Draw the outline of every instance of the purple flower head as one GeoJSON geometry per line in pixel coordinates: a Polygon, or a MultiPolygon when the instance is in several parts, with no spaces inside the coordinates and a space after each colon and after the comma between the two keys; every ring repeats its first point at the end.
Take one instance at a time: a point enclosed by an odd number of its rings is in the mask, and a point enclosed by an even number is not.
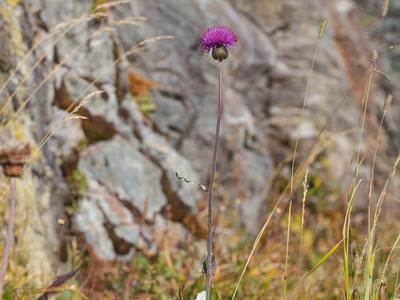
{"type": "Polygon", "coordinates": [[[238,39],[235,33],[229,28],[225,26],[216,26],[208,29],[202,34],[200,38],[199,45],[202,51],[207,52],[212,51],[213,58],[220,61],[228,57],[228,53],[227,49],[235,47],[238,39]]]}

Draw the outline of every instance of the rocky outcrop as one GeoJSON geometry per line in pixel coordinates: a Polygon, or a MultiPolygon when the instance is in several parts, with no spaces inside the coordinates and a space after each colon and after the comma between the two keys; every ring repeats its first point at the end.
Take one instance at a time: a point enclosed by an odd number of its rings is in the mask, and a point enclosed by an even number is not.
{"type": "MultiPolygon", "coordinates": [[[[371,50],[360,46],[368,43],[368,37],[358,31],[353,2],[344,0],[326,5],[320,1],[266,1],[224,0],[123,1],[99,7],[96,1],[26,0],[20,5],[12,5],[12,18],[1,17],[0,43],[1,83],[7,83],[2,93],[1,106],[6,105],[0,119],[7,128],[7,135],[2,134],[1,141],[21,138],[21,132],[29,132],[23,137],[42,150],[33,162],[29,180],[34,183],[33,189],[47,192],[30,195],[46,210],[46,222],[41,227],[52,232],[51,249],[63,248],[66,234],[79,234],[98,257],[104,260],[127,259],[139,251],[155,255],[163,237],[183,242],[189,235],[204,236],[201,204],[205,194],[195,185],[178,180],[176,173],[198,184],[207,184],[210,165],[211,148],[215,128],[217,75],[216,65],[196,48],[198,37],[206,27],[216,24],[227,24],[237,32],[240,42],[224,65],[223,89],[225,104],[222,129],[222,143],[218,168],[217,201],[227,200],[240,213],[243,226],[251,233],[255,232],[264,218],[275,167],[279,169],[283,182],[289,182],[293,147],[298,135],[300,140],[296,166],[303,159],[311,174],[329,178],[331,186],[346,195],[350,178],[346,177],[350,168],[362,104],[363,73],[368,70],[371,50]],[[317,39],[319,27],[325,16],[331,21],[323,39],[317,39]],[[10,81],[6,81],[15,66],[14,60],[22,63],[10,81]],[[357,61],[347,54],[357,44],[357,61]],[[304,115],[302,109],[307,82],[309,86],[304,115]],[[10,28],[18,30],[17,38],[13,40],[10,28]],[[22,49],[12,49],[19,37],[22,49]],[[66,222],[62,230],[57,222],[60,218],[66,222]],[[315,53],[313,72],[309,71],[315,53]]],[[[368,128],[376,128],[378,105],[390,87],[377,84],[371,93],[368,128]]],[[[397,142],[396,118],[393,114],[387,123],[388,131],[397,142]]],[[[386,57],[393,62],[389,67],[395,69],[395,49],[386,57]]],[[[396,94],[398,87],[391,81],[390,89],[396,94]]],[[[360,197],[360,207],[365,206],[365,198],[360,197]]],[[[0,4],[11,11],[11,4],[0,4]]]]}

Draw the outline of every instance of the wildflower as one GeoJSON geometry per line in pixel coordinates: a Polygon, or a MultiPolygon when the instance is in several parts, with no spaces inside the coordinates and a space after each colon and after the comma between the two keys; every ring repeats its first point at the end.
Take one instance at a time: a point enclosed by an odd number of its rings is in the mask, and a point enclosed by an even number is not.
{"type": "Polygon", "coordinates": [[[236,34],[230,29],[224,26],[216,26],[210,28],[203,33],[200,38],[199,43],[200,48],[205,52],[211,52],[213,58],[219,61],[218,97],[216,128],[213,151],[212,167],[208,189],[208,199],[207,204],[208,210],[207,223],[208,227],[207,234],[207,258],[203,265],[203,272],[206,273],[206,283],[205,300],[210,300],[212,275],[214,275],[216,266],[215,259],[213,252],[213,236],[212,211],[212,189],[216,170],[220,128],[223,102],[222,99],[223,64],[221,62],[228,57],[228,49],[235,47],[237,40],[236,34]]]}
{"type": "Polygon", "coordinates": [[[237,42],[237,37],[235,33],[229,28],[225,26],[216,26],[208,29],[201,35],[199,43],[201,49],[205,52],[212,52],[212,57],[216,60],[220,61],[220,62],[228,57],[228,48],[234,48],[237,42]]]}

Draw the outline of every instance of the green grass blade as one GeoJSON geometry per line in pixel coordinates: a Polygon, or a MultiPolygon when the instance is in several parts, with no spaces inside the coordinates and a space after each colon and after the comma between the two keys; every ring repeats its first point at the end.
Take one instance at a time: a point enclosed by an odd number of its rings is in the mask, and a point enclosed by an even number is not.
{"type": "Polygon", "coordinates": [[[322,265],[335,253],[337,249],[341,244],[344,240],[343,239],[341,240],[329,250],[329,251],[314,267],[303,276],[303,279],[307,278],[309,276],[313,273],[322,265]]]}

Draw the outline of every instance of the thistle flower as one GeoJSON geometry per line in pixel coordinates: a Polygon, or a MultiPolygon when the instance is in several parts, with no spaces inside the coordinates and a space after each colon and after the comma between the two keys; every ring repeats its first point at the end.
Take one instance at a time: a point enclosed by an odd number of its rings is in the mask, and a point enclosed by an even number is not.
{"type": "Polygon", "coordinates": [[[219,61],[218,95],[217,97],[218,101],[216,127],[213,151],[212,166],[208,188],[208,197],[207,206],[208,210],[207,223],[208,227],[207,234],[207,258],[203,266],[203,270],[206,274],[206,300],[210,300],[212,275],[214,275],[216,266],[215,259],[213,252],[213,234],[212,209],[212,201],[213,185],[217,162],[217,156],[219,141],[220,140],[219,136],[223,105],[222,96],[223,66],[222,61],[228,57],[228,49],[235,47],[237,40],[236,34],[230,29],[224,26],[217,26],[207,29],[201,36],[199,42],[199,46],[203,52],[211,52],[213,58],[219,61]]]}
{"type": "Polygon", "coordinates": [[[212,52],[212,56],[215,60],[222,61],[228,57],[228,48],[234,48],[238,40],[236,34],[229,28],[225,26],[215,26],[208,29],[202,34],[200,38],[199,45],[202,51],[207,52],[212,52]]]}

